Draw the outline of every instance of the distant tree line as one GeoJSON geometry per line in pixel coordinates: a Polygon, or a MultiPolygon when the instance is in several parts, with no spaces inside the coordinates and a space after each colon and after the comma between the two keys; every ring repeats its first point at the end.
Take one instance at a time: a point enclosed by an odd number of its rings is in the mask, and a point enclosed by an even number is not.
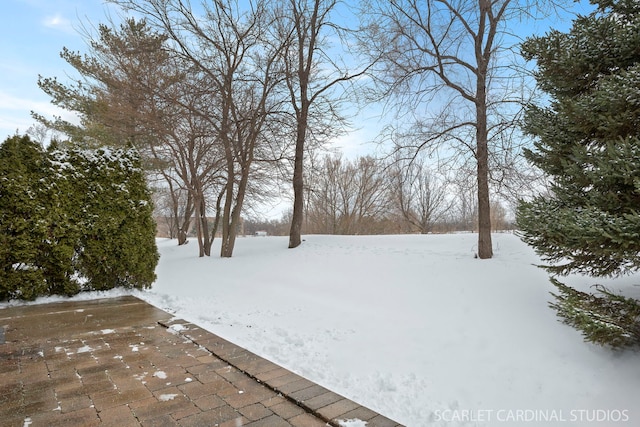
{"type": "MultiPolygon", "coordinates": [[[[463,182],[456,182],[456,177],[436,170],[424,161],[403,162],[382,160],[367,156],[348,160],[336,155],[328,155],[319,159],[316,166],[308,169],[304,218],[302,229],[304,234],[337,234],[350,235],[365,234],[442,233],[462,231],[477,231],[477,207],[474,196],[474,189],[465,187],[463,182]]],[[[272,235],[286,235],[291,213],[287,212],[282,218],[267,221],[256,218],[244,220],[244,232],[250,235],[262,229],[272,235]]],[[[513,218],[508,215],[502,201],[495,201],[492,208],[494,231],[513,229],[513,218]]]]}

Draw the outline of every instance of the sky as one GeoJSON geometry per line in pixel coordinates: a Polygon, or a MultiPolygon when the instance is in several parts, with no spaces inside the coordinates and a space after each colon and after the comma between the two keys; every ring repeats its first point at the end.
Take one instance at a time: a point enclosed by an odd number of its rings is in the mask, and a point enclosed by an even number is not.
{"type": "MultiPolygon", "coordinates": [[[[67,75],[74,75],[74,70],[58,55],[64,46],[74,51],[86,52],[85,42],[81,34],[81,28],[94,26],[101,22],[105,22],[108,16],[118,17],[118,8],[101,0],[2,0],[0,19],[0,99],[0,141],[17,133],[24,134],[34,123],[30,112],[35,111],[47,117],[55,115],[71,116],[52,105],[48,96],[37,85],[38,75],[45,77],[56,77],[62,81],[68,81],[67,75]]],[[[371,112],[366,116],[353,123],[356,129],[352,133],[341,138],[342,150],[362,151],[367,141],[375,137],[374,127],[369,124],[380,122],[371,112]]],[[[536,24],[536,32],[543,32],[549,27],[565,26],[570,21],[562,22],[554,20],[536,24]]]]}
{"type": "Polygon", "coordinates": [[[24,134],[34,122],[29,113],[33,110],[48,116],[61,113],[49,102],[49,98],[37,85],[38,75],[66,79],[66,73],[70,73],[71,69],[58,55],[64,46],[76,51],[84,49],[84,41],[78,31],[83,23],[103,21],[110,9],[114,9],[103,4],[102,0],[3,0],[0,17],[0,96],[0,141],[17,133],[24,134]]]}

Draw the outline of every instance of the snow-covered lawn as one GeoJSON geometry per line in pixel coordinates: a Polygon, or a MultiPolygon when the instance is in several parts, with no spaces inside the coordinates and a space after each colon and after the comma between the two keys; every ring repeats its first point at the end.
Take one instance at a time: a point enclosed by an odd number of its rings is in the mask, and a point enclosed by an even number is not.
{"type": "MultiPolygon", "coordinates": [[[[539,262],[533,251],[512,234],[494,234],[494,259],[481,261],[473,257],[477,236],[473,234],[415,236],[306,236],[302,247],[290,251],[285,237],[250,237],[238,239],[233,259],[197,258],[196,242],[179,248],[174,241],[158,240],[161,258],[157,271],[158,279],[151,290],[133,294],[186,320],[190,321],[408,426],[510,426],[515,425],[578,426],[640,425],[640,353],[631,351],[618,353],[583,342],[581,334],[557,321],[554,311],[548,308],[552,288],[545,272],[532,264],[539,262]]],[[[627,294],[640,298],[640,274],[612,282],[627,294]]],[[[571,278],[569,284],[587,284],[585,278],[571,278]]]]}

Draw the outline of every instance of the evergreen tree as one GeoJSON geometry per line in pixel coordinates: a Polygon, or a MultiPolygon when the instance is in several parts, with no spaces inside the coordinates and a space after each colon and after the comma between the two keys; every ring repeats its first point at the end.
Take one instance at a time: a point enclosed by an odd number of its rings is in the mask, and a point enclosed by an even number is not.
{"type": "MultiPolygon", "coordinates": [[[[640,3],[633,0],[600,0],[594,13],[576,19],[569,33],[553,31],[544,36],[528,39],[522,47],[527,60],[536,59],[538,68],[536,76],[539,86],[550,96],[551,102],[548,107],[529,107],[525,120],[524,130],[537,138],[534,149],[525,153],[527,159],[550,176],[552,188],[550,196],[542,196],[518,206],[517,219],[523,240],[532,246],[547,264],[545,268],[554,275],[577,273],[598,277],[609,277],[637,271],[640,267],[640,3]]],[[[635,300],[615,295],[603,289],[599,296],[579,292],[553,279],[559,291],[555,307],[565,321],[581,330],[589,341],[616,346],[640,344],[640,307],[635,300]]]]}
{"type": "Polygon", "coordinates": [[[41,146],[26,136],[15,136],[6,140],[0,147],[0,264],[0,299],[18,298],[31,300],[40,295],[57,294],[72,295],[80,290],[74,279],[75,273],[73,262],[80,231],[71,213],[76,209],[70,202],[74,191],[72,186],[63,176],[64,164],[51,159],[41,146]]]}
{"type": "Polygon", "coordinates": [[[81,290],[76,271],[76,262],[79,239],[83,232],[78,217],[77,209],[79,200],[77,187],[73,181],[67,177],[67,173],[72,167],[62,159],[58,159],[50,153],[56,144],[53,144],[46,153],[44,175],[40,182],[35,184],[39,190],[38,205],[46,219],[47,228],[46,235],[37,251],[37,265],[44,271],[47,288],[46,294],[73,295],[81,290]]]}
{"type": "Polygon", "coordinates": [[[79,263],[79,272],[86,280],[85,289],[104,290],[115,287],[140,288],[150,287],[155,279],[155,267],[159,258],[155,242],[156,226],[152,216],[153,208],[150,195],[138,155],[132,150],[111,150],[107,149],[87,150],[75,149],[66,152],[73,167],[73,177],[77,194],[83,195],[80,202],[82,209],[80,220],[84,232],[80,240],[79,263]]]}
{"type": "MultiPolygon", "coordinates": [[[[154,96],[155,91],[165,91],[182,78],[164,47],[167,37],[153,32],[144,19],[138,20],[131,18],[126,20],[116,29],[103,24],[97,25],[97,39],[87,39],[89,54],[84,55],[64,48],[59,55],[81,75],[68,83],[64,83],[55,78],[38,77],[38,86],[51,97],[52,103],[65,110],[74,112],[80,119],[79,124],[57,117],[50,119],[36,113],[31,113],[34,118],[49,129],[53,129],[66,135],[76,144],[86,147],[99,147],[104,146],[119,147],[133,145],[140,150],[155,142],[153,131],[162,126],[163,114],[158,112],[158,107],[167,110],[167,105],[154,96]]],[[[168,92],[162,94],[168,96],[168,92]]]]}
{"type": "Polygon", "coordinates": [[[65,148],[61,150],[54,142],[47,151],[27,137],[13,136],[0,145],[0,300],[13,299],[32,300],[39,296],[55,294],[72,295],[84,290],[106,290],[114,287],[141,288],[149,287],[155,279],[155,267],[159,258],[155,242],[155,224],[153,220],[151,198],[137,154],[131,150],[86,150],[65,148]]]}
{"type": "Polygon", "coordinates": [[[39,205],[39,183],[44,176],[45,156],[41,146],[27,138],[16,135],[5,140],[0,147],[0,299],[17,298],[32,299],[45,292],[46,286],[43,270],[38,267],[36,263],[39,248],[46,235],[46,226],[45,213],[39,205]]]}

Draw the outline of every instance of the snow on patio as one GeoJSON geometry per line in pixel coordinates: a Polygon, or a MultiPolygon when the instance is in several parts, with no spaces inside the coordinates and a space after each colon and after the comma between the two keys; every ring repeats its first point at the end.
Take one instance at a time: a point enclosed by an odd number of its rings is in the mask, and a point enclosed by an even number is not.
{"type": "MultiPolygon", "coordinates": [[[[580,333],[560,323],[548,305],[552,288],[544,271],[532,265],[540,262],[536,255],[513,234],[494,234],[494,260],[473,259],[477,236],[473,234],[450,235],[360,236],[307,236],[301,248],[287,250],[287,237],[240,238],[233,258],[197,258],[196,241],[178,248],[175,241],[159,240],[160,259],[157,281],[151,290],[133,294],[181,318],[194,323],[407,426],[576,425],[640,425],[640,352],[614,352],[584,342],[580,333]]],[[[640,274],[609,282],[627,294],[640,298],[640,274]]],[[[586,286],[594,280],[570,277],[570,284],[586,286]]],[[[75,298],[96,297],[96,293],[75,298]]],[[[102,296],[122,293],[115,290],[102,296]]]]}

